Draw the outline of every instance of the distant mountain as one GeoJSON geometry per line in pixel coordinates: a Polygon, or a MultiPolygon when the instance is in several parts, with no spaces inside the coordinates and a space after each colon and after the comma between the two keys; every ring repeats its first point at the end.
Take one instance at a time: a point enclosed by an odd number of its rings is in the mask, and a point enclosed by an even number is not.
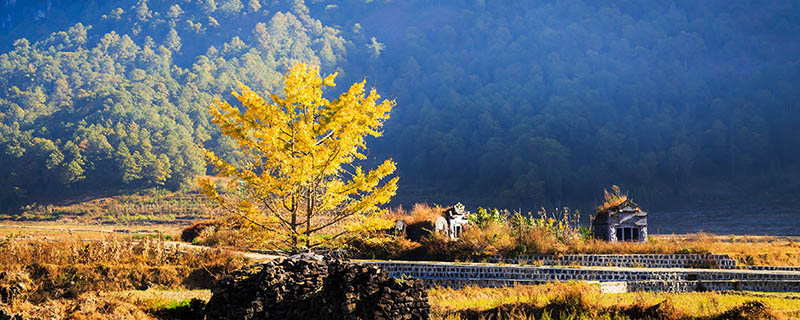
{"type": "Polygon", "coordinates": [[[399,101],[381,139],[370,142],[370,161],[394,157],[401,177],[399,204],[423,200],[532,209],[541,205],[589,203],[606,184],[620,184],[638,199],[653,200],[662,197],[713,199],[762,193],[790,197],[800,194],[799,134],[793,129],[800,120],[800,7],[790,0],[677,2],[509,1],[459,0],[423,1],[276,1],[260,0],[110,1],[95,2],[3,0],[0,4],[0,48],[8,48],[0,57],[0,172],[0,204],[14,206],[56,194],[112,188],[179,187],[206,170],[197,148],[201,144],[233,160],[238,156],[208,121],[206,107],[214,95],[226,98],[238,80],[259,90],[279,90],[280,73],[294,60],[321,65],[324,72],[340,71],[340,85],[366,78],[385,96],[399,101]]]}

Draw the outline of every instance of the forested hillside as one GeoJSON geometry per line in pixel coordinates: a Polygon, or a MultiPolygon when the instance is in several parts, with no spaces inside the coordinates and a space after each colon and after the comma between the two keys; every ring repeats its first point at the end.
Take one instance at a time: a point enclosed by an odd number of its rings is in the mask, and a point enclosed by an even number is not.
{"type": "Polygon", "coordinates": [[[280,74],[292,60],[320,64],[325,72],[341,71],[340,84],[367,78],[384,95],[398,100],[383,137],[370,143],[370,159],[395,158],[400,178],[399,199],[407,203],[421,200],[531,208],[541,205],[582,203],[593,200],[604,185],[620,183],[639,198],[738,196],[737,192],[770,193],[794,198],[799,192],[800,165],[796,159],[800,136],[793,127],[800,122],[800,4],[793,0],[753,1],[640,2],[443,0],[439,1],[279,1],[257,0],[108,1],[84,6],[69,1],[7,1],[0,5],[0,47],[9,50],[0,59],[0,203],[12,207],[54,192],[88,192],[112,188],[131,189],[158,186],[178,188],[206,170],[197,148],[201,144],[233,160],[237,156],[208,121],[207,106],[213,96],[226,97],[237,80],[257,89],[275,91],[280,74]]]}
{"type": "Polygon", "coordinates": [[[793,127],[800,123],[798,81],[800,77],[800,6],[796,1],[499,1],[450,1],[350,2],[337,8],[318,9],[324,22],[343,17],[351,18],[345,25],[357,24],[386,45],[377,60],[348,67],[378,78],[378,87],[397,96],[399,106],[376,153],[389,153],[397,160],[405,187],[414,185],[499,200],[497,205],[530,207],[530,203],[568,203],[591,199],[603,185],[613,182],[623,183],[638,198],[685,192],[714,193],[734,184],[754,193],[794,183],[795,194],[800,193],[797,184],[799,135],[793,127]]]}
{"type": "Polygon", "coordinates": [[[0,162],[3,172],[0,176],[0,201],[8,206],[65,192],[86,192],[161,186],[176,189],[191,182],[196,176],[205,173],[205,164],[198,147],[204,145],[230,157],[235,157],[225,140],[218,138],[218,129],[210,126],[207,109],[213,96],[228,95],[238,80],[260,90],[275,91],[282,72],[293,60],[312,62],[331,70],[345,52],[345,41],[332,29],[311,18],[301,1],[293,6],[266,8],[254,0],[245,8],[238,0],[218,4],[211,1],[201,2],[141,1],[111,11],[96,19],[93,25],[78,22],[67,30],[54,32],[44,39],[33,42],[24,38],[14,41],[13,50],[0,56],[0,140],[3,152],[0,162]]]}

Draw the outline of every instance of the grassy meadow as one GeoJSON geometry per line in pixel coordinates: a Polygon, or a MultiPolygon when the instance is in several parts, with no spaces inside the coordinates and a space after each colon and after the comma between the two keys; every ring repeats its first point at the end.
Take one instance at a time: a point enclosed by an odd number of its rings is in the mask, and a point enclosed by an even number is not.
{"type": "MultiPolygon", "coordinates": [[[[202,199],[179,194],[156,193],[95,199],[56,206],[31,208],[22,215],[0,221],[0,309],[42,319],[191,319],[199,316],[215,281],[252,262],[221,248],[249,249],[254,242],[246,242],[239,232],[225,229],[225,217],[196,226],[194,243],[219,248],[210,250],[191,250],[177,247],[170,240],[180,240],[182,231],[191,227],[191,222],[206,219],[211,212],[202,199]],[[186,204],[196,209],[178,212],[167,209],[186,204]]],[[[610,243],[588,239],[568,211],[545,213],[528,217],[485,210],[472,227],[467,229],[458,241],[448,241],[439,235],[424,235],[417,241],[385,234],[374,234],[369,237],[347,239],[338,244],[363,258],[468,261],[479,262],[492,255],[599,253],[722,253],[731,255],[742,264],[761,265],[800,265],[800,241],[794,237],[714,235],[710,234],[654,235],[646,243],[610,243]]],[[[604,294],[591,284],[569,283],[552,283],[543,285],[493,289],[469,288],[462,289],[432,288],[429,293],[433,319],[638,319],[794,319],[800,317],[800,295],[791,293],[710,292],[698,293],[640,293],[604,294]]],[[[391,212],[391,218],[402,218],[408,222],[410,233],[414,227],[424,230],[443,208],[419,203],[408,212],[398,208],[391,212]]]]}
{"type": "Polygon", "coordinates": [[[101,319],[105,318],[140,319],[147,315],[156,315],[165,310],[178,309],[188,312],[197,306],[190,303],[192,298],[208,299],[208,290],[217,281],[250,262],[246,259],[223,250],[189,250],[158,239],[110,235],[101,240],[89,241],[66,234],[61,237],[46,240],[27,237],[6,237],[0,241],[0,307],[14,314],[22,314],[27,318],[54,319],[101,319]]]}
{"type": "Polygon", "coordinates": [[[596,285],[575,282],[557,283],[509,288],[483,288],[469,287],[462,289],[434,288],[429,291],[429,297],[432,307],[432,319],[632,319],[797,319],[800,315],[800,299],[794,294],[779,294],[704,292],[680,293],[654,293],[644,292],[609,294],[602,294],[596,285]]]}
{"type": "MultiPolygon", "coordinates": [[[[222,250],[185,250],[158,239],[111,235],[102,241],[86,241],[65,237],[49,240],[9,237],[0,241],[0,308],[16,314],[43,319],[194,319],[201,314],[204,303],[210,299],[210,288],[214,282],[251,261],[222,250]]],[[[594,284],[572,282],[566,283],[553,282],[548,284],[507,288],[482,288],[470,287],[462,289],[429,288],[429,298],[432,308],[432,319],[746,319],[795,319],[800,317],[800,295],[792,293],[717,292],[689,293],[639,293],[605,294],[594,284]]]]}

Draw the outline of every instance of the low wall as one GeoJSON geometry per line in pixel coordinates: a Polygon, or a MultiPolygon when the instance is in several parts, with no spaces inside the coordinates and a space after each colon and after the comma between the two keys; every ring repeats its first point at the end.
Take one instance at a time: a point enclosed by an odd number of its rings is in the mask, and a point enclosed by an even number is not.
{"type": "Polygon", "coordinates": [[[676,292],[712,290],[716,291],[731,290],[800,292],[800,272],[790,271],[767,271],[724,269],[718,270],[677,268],[673,269],[643,268],[584,267],[578,268],[506,265],[441,263],[429,262],[416,262],[360,261],[360,263],[375,265],[379,267],[390,276],[395,278],[410,277],[422,279],[429,287],[434,285],[457,288],[472,285],[483,287],[501,287],[525,284],[537,284],[553,281],[580,281],[599,282],[604,292],[649,291],[669,291],[676,292]]]}
{"type": "MultiPolygon", "coordinates": [[[[429,287],[444,287],[456,289],[460,289],[469,286],[475,286],[483,288],[494,288],[511,287],[521,285],[530,285],[545,284],[553,281],[531,280],[509,280],[487,279],[422,279],[423,283],[429,287]]],[[[603,293],[621,293],[628,292],[627,282],[609,282],[587,281],[587,282],[597,284],[603,293]]]]}
{"type": "Polygon", "coordinates": [[[769,292],[800,292],[800,281],[792,280],[732,280],[728,281],[724,280],[710,281],[635,281],[626,283],[626,290],[630,292],[641,291],[655,291],[659,292],[663,291],[676,292],[711,291],[746,291],[769,292]]]}
{"type": "Polygon", "coordinates": [[[393,277],[399,277],[403,275],[423,279],[491,279],[514,280],[564,281],[576,280],[589,281],[634,281],[657,280],[663,281],[694,280],[800,280],[800,272],[780,271],[722,270],[696,269],[674,269],[616,268],[591,267],[577,268],[474,264],[432,263],[427,262],[361,262],[376,265],[393,277]]]}
{"type": "Polygon", "coordinates": [[[663,268],[699,268],[730,269],[737,268],[736,262],[727,255],[705,254],[584,254],[580,255],[526,255],[510,258],[506,258],[502,256],[496,256],[486,260],[491,263],[501,263],[523,265],[532,265],[588,266],[628,267],[663,268]]]}
{"type": "Polygon", "coordinates": [[[771,271],[789,271],[800,272],[800,267],[796,266],[740,266],[736,268],[747,270],[771,271]]]}
{"type": "MultiPolygon", "coordinates": [[[[603,293],[618,293],[646,291],[651,292],[685,292],[708,291],[744,291],[767,292],[800,292],[800,281],[792,280],[709,280],[698,281],[678,280],[672,281],[650,280],[648,281],[610,281],[606,282],[592,281],[586,282],[597,284],[603,293]]],[[[513,280],[491,279],[423,279],[423,283],[430,287],[438,286],[459,289],[468,286],[475,286],[487,288],[511,287],[519,285],[529,285],[544,284],[552,281],[534,280],[513,280]]]]}

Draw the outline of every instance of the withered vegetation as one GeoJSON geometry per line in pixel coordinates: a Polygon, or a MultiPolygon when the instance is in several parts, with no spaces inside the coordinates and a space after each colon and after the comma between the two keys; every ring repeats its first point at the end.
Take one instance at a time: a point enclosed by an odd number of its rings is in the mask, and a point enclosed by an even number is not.
{"type": "Polygon", "coordinates": [[[0,241],[0,308],[26,317],[61,318],[65,315],[75,316],[82,313],[95,314],[102,319],[121,312],[121,318],[140,318],[141,307],[131,308],[130,304],[115,296],[110,296],[105,293],[125,290],[166,289],[209,289],[215,282],[247,264],[245,259],[221,250],[190,250],[156,239],[133,239],[110,236],[101,241],[83,241],[79,239],[43,240],[12,237],[0,241]]]}

